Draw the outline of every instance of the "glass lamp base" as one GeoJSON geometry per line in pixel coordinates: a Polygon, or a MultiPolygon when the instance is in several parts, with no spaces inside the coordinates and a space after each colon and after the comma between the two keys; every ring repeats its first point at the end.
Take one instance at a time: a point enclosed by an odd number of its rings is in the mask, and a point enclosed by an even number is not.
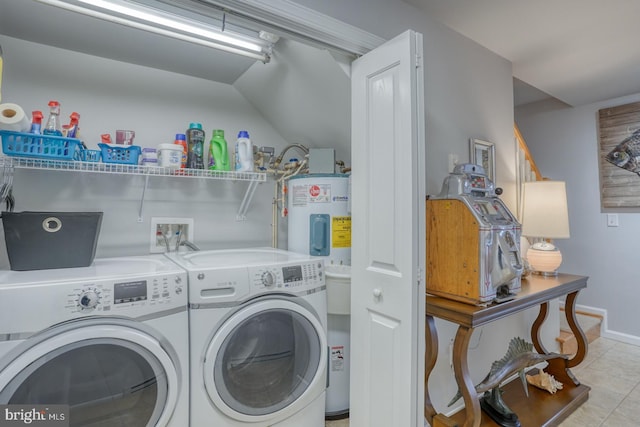
{"type": "Polygon", "coordinates": [[[532,246],[527,250],[527,259],[533,274],[541,275],[547,277],[554,277],[558,275],[557,270],[562,262],[562,256],[559,250],[555,246],[553,250],[543,250],[537,249],[532,246]]]}
{"type": "Polygon", "coordinates": [[[532,271],[531,274],[535,275],[539,275],[545,277],[557,277],[558,275],[557,269],[556,271],[550,271],[552,272],[544,271],[532,271]]]}

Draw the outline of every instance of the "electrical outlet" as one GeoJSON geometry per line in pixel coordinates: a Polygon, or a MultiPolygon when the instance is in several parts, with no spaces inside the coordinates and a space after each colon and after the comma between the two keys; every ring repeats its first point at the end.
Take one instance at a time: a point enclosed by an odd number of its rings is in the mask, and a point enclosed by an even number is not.
{"type": "Polygon", "coordinates": [[[193,243],[194,229],[194,222],[193,218],[179,218],[151,217],[150,245],[150,253],[158,253],[173,252],[177,251],[178,238],[182,241],[188,240],[193,243]]]}

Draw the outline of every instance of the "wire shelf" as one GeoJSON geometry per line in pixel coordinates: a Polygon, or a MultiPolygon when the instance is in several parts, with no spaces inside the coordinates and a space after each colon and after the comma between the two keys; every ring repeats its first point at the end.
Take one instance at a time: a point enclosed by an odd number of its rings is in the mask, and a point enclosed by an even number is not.
{"type": "Polygon", "coordinates": [[[18,157],[0,156],[0,167],[9,167],[25,169],[34,169],[60,171],[67,171],[97,173],[128,175],[157,176],[164,176],[180,178],[193,178],[238,181],[266,182],[266,173],[252,172],[218,171],[203,169],[177,169],[152,166],[147,166],[111,163],[104,163],[39,159],[18,157]]]}

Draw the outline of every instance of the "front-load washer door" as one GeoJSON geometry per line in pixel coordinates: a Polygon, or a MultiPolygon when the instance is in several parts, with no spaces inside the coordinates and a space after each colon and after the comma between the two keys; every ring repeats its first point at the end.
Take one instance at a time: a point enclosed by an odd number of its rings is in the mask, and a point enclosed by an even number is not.
{"type": "Polygon", "coordinates": [[[243,422],[277,421],[304,407],[324,390],[326,385],[326,367],[327,361],[326,336],[321,323],[311,309],[286,298],[264,297],[242,307],[227,319],[215,333],[206,351],[203,365],[205,386],[212,403],[227,415],[243,422]]]}
{"type": "Polygon", "coordinates": [[[177,399],[179,376],[175,351],[164,344],[148,327],[128,320],[100,318],[86,318],[61,324],[29,338],[0,360],[0,404],[31,405],[69,405],[69,427],[98,427],[117,426],[138,427],[165,426],[172,415],[177,399]]]}

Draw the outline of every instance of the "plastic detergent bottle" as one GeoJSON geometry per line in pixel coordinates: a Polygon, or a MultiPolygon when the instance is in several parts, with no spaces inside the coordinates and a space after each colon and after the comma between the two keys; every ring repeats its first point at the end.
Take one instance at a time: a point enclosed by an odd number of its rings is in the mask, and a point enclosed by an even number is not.
{"type": "Polygon", "coordinates": [[[67,127],[67,132],[66,136],[70,138],[77,138],[79,134],[78,129],[80,114],[76,112],[73,112],[70,116],[70,123],[67,127]]]}
{"type": "Polygon", "coordinates": [[[41,134],[41,126],[43,117],[43,113],[41,111],[37,110],[32,112],[32,121],[31,126],[30,133],[37,134],[41,134]]]}
{"type": "Polygon", "coordinates": [[[182,146],[183,151],[182,153],[181,164],[180,168],[183,169],[187,167],[188,146],[187,143],[186,139],[186,135],[184,134],[178,133],[180,134],[176,134],[174,143],[182,146]]]}
{"type": "Polygon", "coordinates": [[[213,134],[210,143],[208,168],[211,170],[226,171],[230,170],[229,158],[228,154],[227,143],[224,137],[224,130],[213,130],[213,134]]]}
{"type": "Polygon", "coordinates": [[[193,169],[204,169],[203,147],[204,143],[205,133],[202,129],[202,125],[199,123],[190,123],[189,129],[187,129],[186,134],[187,145],[188,149],[186,167],[193,169]]]}
{"type": "Polygon", "coordinates": [[[253,145],[250,139],[248,131],[239,131],[235,147],[235,171],[253,172],[254,168],[253,145]]]}
{"type": "Polygon", "coordinates": [[[53,100],[48,103],[50,110],[48,119],[42,134],[49,135],[58,136],[62,136],[62,133],[59,118],[60,110],[60,106],[59,102],[53,100]]]}

